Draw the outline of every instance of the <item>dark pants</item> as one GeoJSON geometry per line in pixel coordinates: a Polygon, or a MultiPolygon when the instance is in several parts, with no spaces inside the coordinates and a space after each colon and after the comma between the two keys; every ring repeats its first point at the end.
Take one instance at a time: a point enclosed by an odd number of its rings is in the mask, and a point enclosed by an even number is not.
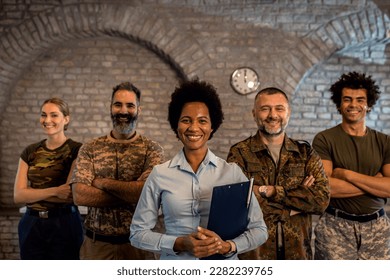
{"type": "Polygon", "coordinates": [[[80,214],[74,205],[71,212],[56,217],[42,218],[31,215],[26,211],[19,223],[18,230],[19,235],[20,257],[21,259],[50,260],[62,260],[79,259],[79,253],[80,247],[83,241],[83,231],[81,218],[80,214]]]}

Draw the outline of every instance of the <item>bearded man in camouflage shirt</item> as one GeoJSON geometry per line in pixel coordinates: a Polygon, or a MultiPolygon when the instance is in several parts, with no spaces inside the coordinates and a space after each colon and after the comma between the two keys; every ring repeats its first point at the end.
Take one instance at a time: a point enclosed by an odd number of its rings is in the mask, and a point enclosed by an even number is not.
{"type": "Polygon", "coordinates": [[[113,123],[113,129],[109,135],[103,136],[83,145],[80,149],[72,182],[74,199],[76,205],[88,206],[88,213],[85,219],[85,225],[86,237],[80,251],[80,259],[152,259],[154,255],[131,246],[129,242],[130,228],[133,214],[145,181],[154,166],[163,162],[163,151],[160,145],[137,133],[136,128],[137,119],[141,110],[140,105],[140,91],[132,84],[128,82],[117,85],[113,90],[111,104],[111,116],[113,123]]]}
{"type": "Polygon", "coordinates": [[[230,149],[227,160],[231,162],[236,162],[242,169],[248,178],[254,177],[254,192],[261,206],[268,229],[269,237],[265,243],[253,251],[240,255],[239,259],[313,259],[311,244],[312,230],[312,214],[322,214],[330,201],[330,193],[329,184],[320,158],[307,141],[298,141],[287,137],[285,130],[288,124],[291,111],[287,96],[282,90],[275,88],[267,88],[260,91],[256,96],[252,112],[258,127],[258,133],[234,145],[230,149]]]}

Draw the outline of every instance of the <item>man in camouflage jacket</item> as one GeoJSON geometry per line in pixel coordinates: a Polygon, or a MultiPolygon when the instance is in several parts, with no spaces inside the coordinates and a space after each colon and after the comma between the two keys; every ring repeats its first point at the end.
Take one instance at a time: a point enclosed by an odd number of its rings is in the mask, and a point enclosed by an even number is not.
{"type": "Polygon", "coordinates": [[[111,104],[111,116],[113,123],[113,130],[107,135],[101,136],[86,143],[80,148],[72,180],[74,200],[76,204],[88,207],[88,213],[85,218],[85,239],[80,251],[80,259],[153,259],[154,257],[151,253],[132,247],[129,241],[130,226],[135,208],[141,193],[143,185],[154,166],[163,162],[163,149],[159,144],[138,133],[136,127],[138,116],[141,110],[140,103],[140,92],[132,83],[126,82],[120,84],[113,89],[111,104]]]}
{"type": "Polygon", "coordinates": [[[249,178],[254,177],[254,192],[261,206],[268,229],[269,238],[265,244],[250,252],[240,255],[240,259],[313,259],[311,244],[312,230],[312,214],[322,214],[328,205],[330,197],[329,183],[323,168],[321,159],[307,141],[297,141],[287,137],[285,132],[291,112],[287,96],[282,90],[275,88],[265,88],[256,95],[253,111],[253,115],[258,127],[258,133],[234,145],[230,149],[227,160],[238,164],[249,178]]]}

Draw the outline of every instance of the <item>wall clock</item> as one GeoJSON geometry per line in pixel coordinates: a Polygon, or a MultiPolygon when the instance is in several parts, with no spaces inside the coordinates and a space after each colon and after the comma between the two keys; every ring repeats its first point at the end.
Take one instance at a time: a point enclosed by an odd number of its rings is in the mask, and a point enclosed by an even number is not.
{"type": "Polygon", "coordinates": [[[242,95],[246,95],[255,92],[259,87],[260,86],[259,77],[257,73],[253,68],[247,67],[241,67],[239,68],[238,68],[232,73],[230,82],[233,89],[238,93],[242,95]]]}

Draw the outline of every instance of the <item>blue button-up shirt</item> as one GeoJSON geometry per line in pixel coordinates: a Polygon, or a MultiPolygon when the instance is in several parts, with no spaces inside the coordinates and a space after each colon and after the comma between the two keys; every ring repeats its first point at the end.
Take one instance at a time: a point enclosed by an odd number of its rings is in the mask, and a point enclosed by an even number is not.
{"type": "MultiPolygon", "coordinates": [[[[176,238],[196,232],[198,226],[207,228],[212,192],[214,186],[237,183],[248,180],[239,167],[233,163],[228,163],[224,160],[216,156],[209,150],[206,156],[195,174],[185,157],[182,149],[173,159],[162,164],[154,167],[145,184],[130,226],[130,241],[133,246],[160,254],[160,259],[197,259],[188,252],[175,252],[173,248],[176,238]],[[152,231],[157,222],[160,206],[164,216],[165,234],[152,231]]],[[[237,253],[241,253],[251,250],[264,243],[268,237],[267,228],[263,219],[263,215],[258,203],[252,194],[248,217],[249,221],[247,231],[233,239],[237,248],[237,253]]],[[[237,260],[237,254],[230,257],[237,260]]]]}

